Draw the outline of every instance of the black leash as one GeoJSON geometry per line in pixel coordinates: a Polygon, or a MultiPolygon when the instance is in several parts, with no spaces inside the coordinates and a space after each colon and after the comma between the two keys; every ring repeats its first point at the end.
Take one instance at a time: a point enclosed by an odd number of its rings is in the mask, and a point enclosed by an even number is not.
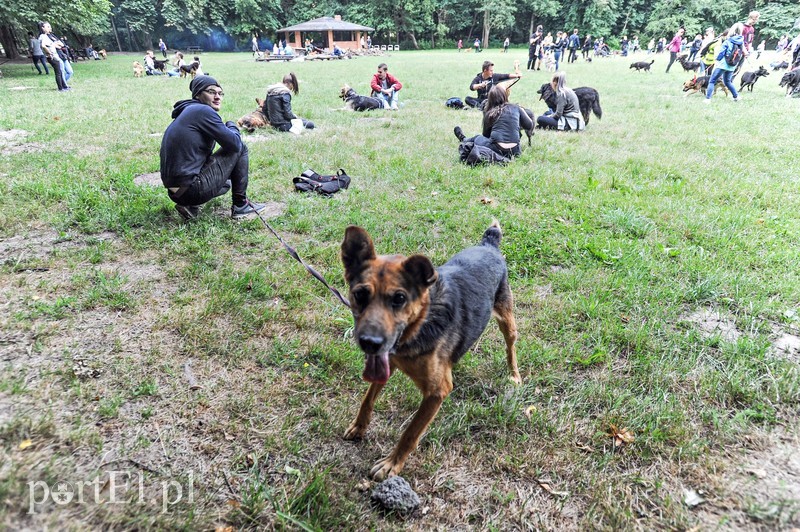
{"type": "Polygon", "coordinates": [[[304,262],[302,258],[298,254],[295,249],[288,245],[282,238],[270,225],[262,215],[256,210],[254,205],[248,199],[247,202],[254,210],[264,225],[281,243],[292,257],[305,267],[307,271],[327,288],[346,306],[350,308],[350,302],[335,288],[329,285],[322,275],[313,268],[304,262]]]}

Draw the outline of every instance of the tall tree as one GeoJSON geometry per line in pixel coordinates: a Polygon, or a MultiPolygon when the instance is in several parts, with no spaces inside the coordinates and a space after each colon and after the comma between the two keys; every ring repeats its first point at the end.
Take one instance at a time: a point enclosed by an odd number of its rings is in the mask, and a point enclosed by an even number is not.
{"type": "Polygon", "coordinates": [[[516,10],[516,6],[514,0],[487,0],[484,5],[483,18],[483,35],[482,42],[484,48],[489,46],[490,31],[494,28],[504,29],[511,26],[514,22],[514,17],[516,10]]]}

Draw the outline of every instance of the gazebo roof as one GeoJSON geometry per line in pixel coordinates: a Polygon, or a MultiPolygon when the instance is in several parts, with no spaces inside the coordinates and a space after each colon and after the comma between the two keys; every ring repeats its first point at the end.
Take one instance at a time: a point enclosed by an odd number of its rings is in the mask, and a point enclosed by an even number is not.
{"type": "Polygon", "coordinates": [[[343,31],[364,31],[368,32],[375,31],[374,28],[347,22],[341,20],[333,17],[321,17],[303,23],[279,29],[278,32],[294,32],[343,31]]]}

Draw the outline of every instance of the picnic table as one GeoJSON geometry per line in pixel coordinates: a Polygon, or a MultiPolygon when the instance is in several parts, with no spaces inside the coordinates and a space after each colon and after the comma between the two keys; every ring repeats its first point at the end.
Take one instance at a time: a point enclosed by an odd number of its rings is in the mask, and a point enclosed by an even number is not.
{"type": "Polygon", "coordinates": [[[270,56],[264,55],[266,56],[258,57],[257,56],[256,61],[260,62],[283,61],[288,61],[293,59],[297,56],[291,55],[268,55],[270,56]]]}
{"type": "Polygon", "coordinates": [[[187,48],[187,54],[201,54],[203,50],[201,47],[197,46],[190,46],[188,47],[187,48]]]}

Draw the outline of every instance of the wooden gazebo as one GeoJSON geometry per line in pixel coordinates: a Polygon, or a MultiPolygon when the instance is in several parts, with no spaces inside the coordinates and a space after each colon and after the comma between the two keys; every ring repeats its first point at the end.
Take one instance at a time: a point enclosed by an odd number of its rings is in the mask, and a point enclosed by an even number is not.
{"type": "Polygon", "coordinates": [[[325,43],[314,42],[317,47],[327,48],[331,51],[332,43],[336,43],[341,49],[359,49],[362,35],[375,31],[373,28],[343,21],[339,14],[332,17],[322,17],[289,27],[279,29],[278,33],[285,34],[284,40],[295,48],[303,48],[306,34],[313,33],[320,33],[327,38],[325,43]],[[293,33],[294,38],[290,39],[293,33]]]}

